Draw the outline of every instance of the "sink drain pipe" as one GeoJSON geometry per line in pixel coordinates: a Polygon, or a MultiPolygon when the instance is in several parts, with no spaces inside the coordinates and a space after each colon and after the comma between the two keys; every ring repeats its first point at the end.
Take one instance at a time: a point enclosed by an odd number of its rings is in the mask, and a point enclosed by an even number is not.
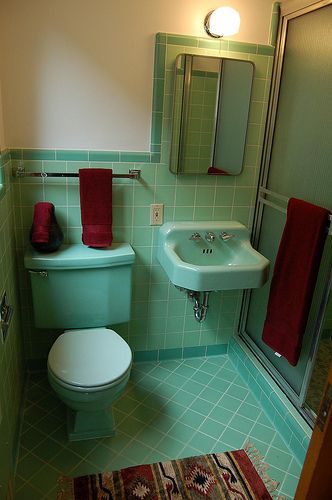
{"type": "Polygon", "coordinates": [[[187,290],[187,294],[190,299],[194,302],[194,307],[193,307],[195,319],[199,322],[203,322],[206,318],[208,307],[208,303],[210,291],[204,291],[203,294],[203,301],[201,304],[201,292],[195,291],[187,290]]]}

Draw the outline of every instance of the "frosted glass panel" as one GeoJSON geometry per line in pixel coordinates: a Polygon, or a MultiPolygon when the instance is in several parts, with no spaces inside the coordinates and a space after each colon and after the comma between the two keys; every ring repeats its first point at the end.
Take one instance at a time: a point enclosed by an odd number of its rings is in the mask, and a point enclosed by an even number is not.
{"type": "Polygon", "coordinates": [[[288,25],[287,37],[276,125],[275,130],[268,186],[271,190],[290,196],[294,196],[332,209],[332,168],[331,164],[332,152],[332,94],[331,90],[332,80],[332,5],[291,20],[288,25]]]}
{"type": "MultiPolygon", "coordinates": [[[[290,20],[288,26],[282,75],[267,188],[288,197],[297,197],[332,210],[332,94],[331,90],[332,74],[332,7],[331,5],[290,20]]],[[[293,368],[284,358],[277,358],[261,339],[270,285],[252,292],[246,331],[249,336],[278,370],[293,389],[299,395],[303,380],[314,330],[315,318],[317,314],[325,271],[321,270],[304,339],[300,360],[297,366],[293,368]]],[[[274,263],[286,216],[273,208],[265,207],[263,217],[262,228],[258,250],[274,263]]],[[[331,258],[331,246],[329,241],[326,246],[323,259],[324,267],[331,258]]]]}

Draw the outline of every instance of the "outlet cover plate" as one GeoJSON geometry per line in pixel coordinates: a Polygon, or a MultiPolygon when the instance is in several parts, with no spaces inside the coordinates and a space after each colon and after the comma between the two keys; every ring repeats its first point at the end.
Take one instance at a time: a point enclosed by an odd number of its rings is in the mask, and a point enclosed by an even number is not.
{"type": "Polygon", "coordinates": [[[150,225],[162,225],[163,223],[163,217],[164,205],[162,204],[151,204],[150,207],[150,225]]]}

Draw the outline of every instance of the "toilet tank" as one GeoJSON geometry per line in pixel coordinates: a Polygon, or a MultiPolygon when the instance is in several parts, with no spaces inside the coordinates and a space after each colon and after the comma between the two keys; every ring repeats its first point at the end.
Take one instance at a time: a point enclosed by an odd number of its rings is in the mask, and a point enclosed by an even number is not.
{"type": "Polygon", "coordinates": [[[29,271],[31,280],[35,325],[41,328],[63,329],[72,328],[84,328],[106,326],[124,322],[130,320],[132,278],[132,266],[135,256],[132,247],[126,243],[113,243],[111,248],[99,249],[90,248],[80,244],[64,245],[56,252],[45,254],[39,253],[31,248],[27,249],[24,260],[25,266],[29,271]]]}

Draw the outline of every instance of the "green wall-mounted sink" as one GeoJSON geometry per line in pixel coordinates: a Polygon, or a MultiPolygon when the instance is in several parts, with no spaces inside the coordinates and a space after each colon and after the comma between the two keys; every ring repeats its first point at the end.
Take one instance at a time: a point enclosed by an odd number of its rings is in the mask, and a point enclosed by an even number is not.
{"type": "Polygon", "coordinates": [[[259,288],[268,280],[269,266],[269,260],[251,247],[248,229],[242,224],[236,221],[216,221],[182,222],[169,222],[162,225],[159,231],[158,259],[171,282],[178,286],[189,290],[204,291],[259,288]]]}

